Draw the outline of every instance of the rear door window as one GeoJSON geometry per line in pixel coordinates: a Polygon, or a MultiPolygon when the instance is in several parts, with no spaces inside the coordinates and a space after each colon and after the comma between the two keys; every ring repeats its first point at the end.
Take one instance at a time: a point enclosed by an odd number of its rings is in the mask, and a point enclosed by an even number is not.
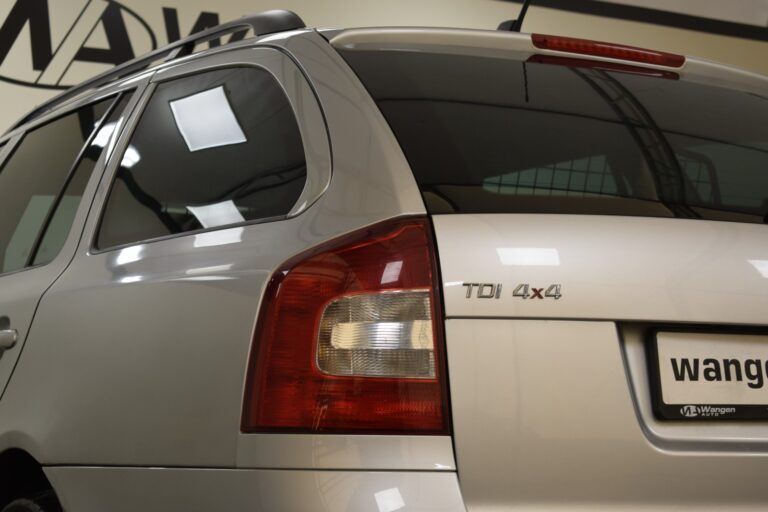
{"type": "Polygon", "coordinates": [[[161,83],[154,92],[124,153],[104,210],[96,245],[102,249],[184,233],[250,222],[281,218],[288,214],[300,196],[306,182],[306,162],[298,125],[289,102],[280,86],[270,73],[259,67],[221,69],[161,83]]]}
{"type": "MultiPolygon", "coordinates": [[[[0,274],[21,269],[33,263],[43,229],[56,207],[65,204],[71,210],[77,207],[80,198],[63,202],[59,200],[86,144],[92,137],[113,102],[114,97],[79,109],[33,130],[26,134],[0,171],[0,203],[3,213],[0,217],[0,274]]],[[[49,261],[59,250],[61,243],[49,249],[41,262],[49,261]]],[[[68,233],[71,218],[63,223],[68,233]]]]}

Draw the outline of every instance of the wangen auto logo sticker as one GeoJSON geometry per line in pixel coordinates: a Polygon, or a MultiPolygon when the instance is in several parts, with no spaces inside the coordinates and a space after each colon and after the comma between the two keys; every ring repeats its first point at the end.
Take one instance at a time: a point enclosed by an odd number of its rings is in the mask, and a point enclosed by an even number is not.
{"type": "MultiPolygon", "coordinates": [[[[85,0],[72,23],[66,29],[63,36],[54,41],[51,12],[49,0],[16,0],[0,26],[0,80],[31,87],[54,89],[65,89],[95,74],[84,71],[80,73],[73,72],[73,64],[98,64],[112,66],[131,60],[138,54],[157,48],[157,39],[151,27],[136,12],[119,2],[108,0],[85,0]],[[11,66],[5,62],[15,53],[27,59],[31,57],[31,66],[20,66],[18,57],[11,66]],[[24,52],[24,45],[32,51],[24,52]]],[[[178,40],[181,36],[177,10],[172,8],[162,8],[168,42],[178,40]]],[[[219,24],[219,17],[217,13],[201,12],[190,32],[196,32],[219,24]]]]}
{"type": "Polygon", "coordinates": [[[682,416],[690,418],[701,417],[711,418],[731,415],[736,413],[736,407],[711,406],[707,405],[701,406],[691,405],[687,405],[680,408],[680,413],[682,416]]]}
{"type": "Polygon", "coordinates": [[[681,408],[680,412],[683,416],[688,417],[697,417],[698,415],[698,411],[696,406],[694,405],[688,405],[681,408]]]}

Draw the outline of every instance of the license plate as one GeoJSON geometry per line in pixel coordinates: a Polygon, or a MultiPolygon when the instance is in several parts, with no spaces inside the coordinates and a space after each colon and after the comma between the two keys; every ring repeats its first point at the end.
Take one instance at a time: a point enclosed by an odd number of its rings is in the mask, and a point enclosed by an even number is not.
{"type": "Polygon", "coordinates": [[[658,416],[663,419],[688,420],[732,420],[737,419],[768,420],[768,335],[669,332],[658,331],[653,342],[654,408],[658,416]]]}

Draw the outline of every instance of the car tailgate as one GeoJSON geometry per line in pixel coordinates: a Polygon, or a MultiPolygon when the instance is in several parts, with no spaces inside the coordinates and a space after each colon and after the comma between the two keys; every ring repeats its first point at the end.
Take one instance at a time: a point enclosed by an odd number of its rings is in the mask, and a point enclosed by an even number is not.
{"type": "Polygon", "coordinates": [[[673,325],[687,329],[716,325],[732,328],[762,325],[768,299],[768,244],[761,225],[672,219],[562,215],[434,215],[444,294],[450,382],[457,464],[462,490],[470,511],[623,507],[634,509],[692,506],[697,508],[738,507],[758,510],[768,498],[768,489],[756,475],[768,471],[768,429],[763,422],[685,422],[657,420],[651,411],[649,375],[643,333],[654,326],[673,325]]]}

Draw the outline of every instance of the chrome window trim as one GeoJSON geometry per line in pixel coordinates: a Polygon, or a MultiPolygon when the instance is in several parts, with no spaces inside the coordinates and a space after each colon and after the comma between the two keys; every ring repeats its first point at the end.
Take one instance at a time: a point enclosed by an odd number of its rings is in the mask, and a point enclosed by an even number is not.
{"type": "Polygon", "coordinates": [[[129,113],[122,127],[118,127],[114,132],[118,135],[113,137],[107,150],[108,159],[101,176],[91,209],[95,214],[89,214],[89,219],[86,223],[86,228],[91,228],[84,238],[88,241],[88,254],[96,254],[112,250],[112,248],[102,251],[97,249],[95,245],[97,236],[101,225],[105,206],[122,157],[129,144],[134,131],[157,85],[150,82],[151,77],[147,77],[144,83],[138,88],[126,109],[129,113]]]}

